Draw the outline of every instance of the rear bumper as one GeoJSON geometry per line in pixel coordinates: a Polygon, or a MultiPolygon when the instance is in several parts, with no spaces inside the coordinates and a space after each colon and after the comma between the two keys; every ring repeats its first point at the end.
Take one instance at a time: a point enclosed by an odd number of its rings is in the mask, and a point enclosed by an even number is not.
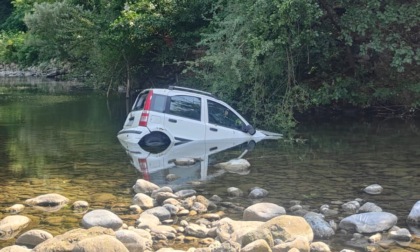
{"type": "Polygon", "coordinates": [[[140,129],[123,129],[118,132],[117,137],[122,146],[127,150],[130,150],[138,148],[140,140],[146,135],[150,133],[150,131],[146,128],[142,128],[140,129]]]}

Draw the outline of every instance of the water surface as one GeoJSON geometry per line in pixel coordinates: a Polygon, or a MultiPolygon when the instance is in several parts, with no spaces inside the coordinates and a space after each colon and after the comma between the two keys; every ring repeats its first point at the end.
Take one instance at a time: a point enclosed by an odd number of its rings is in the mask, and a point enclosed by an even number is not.
{"type": "MultiPolygon", "coordinates": [[[[216,194],[227,200],[246,207],[256,202],[245,198],[229,198],[226,191],[228,187],[237,187],[246,192],[253,187],[258,186],[270,191],[265,201],[275,203],[289,209],[292,200],[297,200],[310,210],[318,211],[321,205],[328,204],[333,208],[340,209],[340,203],[358,198],[377,204],[385,211],[396,214],[399,218],[398,226],[405,227],[405,220],[414,203],[420,199],[420,123],[415,121],[393,120],[354,120],[348,121],[334,121],[300,126],[297,130],[298,140],[265,141],[257,143],[254,149],[243,156],[252,164],[249,174],[222,173],[212,164],[239,156],[244,150],[244,145],[209,156],[206,180],[199,183],[191,183],[203,178],[201,167],[195,167],[173,170],[164,169],[147,175],[154,183],[196,189],[207,197],[216,194]],[[368,195],[361,190],[370,184],[379,184],[385,189],[381,195],[368,195]],[[170,183],[164,179],[167,173],[175,173],[184,178],[170,183]]],[[[133,224],[137,216],[130,214],[128,208],[134,195],[131,189],[137,179],[144,176],[130,163],[134,160],[126,154],[116,137],[125,119],[127,109],[125,99],[116,97],[108,99],[103,95],[79,90],[77,85],[50,83],[39,81],[17,86],[14,81],[0,81],[0,116],[0,218],[7,216],[6,208],[45,193],[60,193],[72,201],[85,200],[90,203],[91,209],[106,208],[118,214],[129,224],[133,224]]],[[[55,235],[79,226],[82,214],[73,213],[69,206],[57,212],[47,212],[28,208],[22,213],[33,220],[30,228],[44,229],[55,235]]],[[[337,238],[327,242],[335,248],[345,248],[344,239],[337,238]]],[[[230,217],[240,219],[241,212],[227,211],[230,217]]],[[[14,243],[10,240],[0,242],[0,248],[14,243]]]]}

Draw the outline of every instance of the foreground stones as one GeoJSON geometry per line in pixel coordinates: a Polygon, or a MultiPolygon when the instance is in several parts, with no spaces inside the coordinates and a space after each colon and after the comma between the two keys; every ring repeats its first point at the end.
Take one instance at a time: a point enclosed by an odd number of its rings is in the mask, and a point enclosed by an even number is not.
{"type": "MultiPolygon", "coordinates": [[[[171,188],[158,186],[145,180],[138,180],[133,187],[135,193],[132,206],[127,206],[127,210],[138,216],[134,225],[129,226],[118,216],[106,209],[96,209],[85,213],[90,204],[83,201],[75,201],[71,207],[78,213],[84,213],[80,222],[83,228],[74,229],[54,237],[46,231],[38,229],[25,230],[31,220],[24,215],[9,215],[0,220],[0,238],[4,240],[16,237],[15,245],[0,249],[0,252],[11,251],[152,251],[186,251],[190,252],[253,251],[320,251],[332,251],[327,244],[317,239],[325,240],[332,239],[337,233],[352,234],[349,241],[350,246],[370,251],[385,251],[396,244],[410,248],[411,241],[415,239],[408,229],[396,227],[397,217],[391,213],[383,212],[381,208],[372,203],[358,200],[341,203],[341,213],[348,215],[341,219],[338,210],[324,204],[318,211],[309,211],[297,201],[290,202],[291,206],[287,211],[284,207],[268,202],[258,202],[246,208],[227,202],[215,195],[208,199],[191,189],[174,192],[171,188]],[[239,211],[243,211],[242,220],[234,220],[227,217],[221,209],[239,211]],[[340,220],[338,226],[334,220],[340,220]]],[[[70,203],[66,197],[56,194],[46,194],[27,200],[25,204],[31,206],[64,205],[70,203]]],[[[260,199],[269,194],[263,188],[253,187],[247,196],[242,193],[230,194],[232,197],[247,197],[251,200],[260,199]]],[[[407,219],[407,223],[416,224],[420,219],[420,200],[413,207],[407,219]]],[[[25,206],[14,205],[6,210],[11,214],[25,211],[25,206]]],[[[414,242],[413,249],[420,247],[414,242]]],[[[353,251],[345,248],[346,252],[353,251]]]]}

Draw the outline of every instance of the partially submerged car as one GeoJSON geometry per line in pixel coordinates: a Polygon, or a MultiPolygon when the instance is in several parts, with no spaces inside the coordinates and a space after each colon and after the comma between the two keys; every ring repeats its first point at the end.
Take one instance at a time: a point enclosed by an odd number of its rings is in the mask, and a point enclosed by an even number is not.
{"type": "Polygon", "coordinates": [[[210,93],[194,89],[176,86],[170,86],[166,89],[157,89],[153,88],[144,90],[138,94],[131,111],[126,118],[123,129],[118,132],[118,138],[123,146],[127,149],[131,149],[139,145],[143,149],[149,152],[156,153],[163,151],[172,143],[176,145],[191,141],[202,140],[241,139],[258,139],[270,137],[279,138],[281,134],[273,133],[254,129],[241,115],[226,103],[218,99],[210,93]]]}

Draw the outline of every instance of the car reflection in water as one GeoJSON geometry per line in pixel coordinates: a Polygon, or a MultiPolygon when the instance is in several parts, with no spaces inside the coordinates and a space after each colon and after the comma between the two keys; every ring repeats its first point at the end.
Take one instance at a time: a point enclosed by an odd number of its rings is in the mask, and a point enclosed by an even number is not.
{"type": "Polygon", "coordinates": [[[132,145],[121,142],[131,160],[131,164],[143,175],[143,179],[148,180],[160,186],[165,186],[178,187],[188,183],[206,180],[224,173],[223,169],[217,168],[213,165],[233,159],[241,158],[255,147],[257,141],[263,140],[262,138],[257,140],[241,139],[207,140],[186,142],[175,144],[171,144],[166,148],[149,148],[146,150],[137,145],[132,145]]]}

